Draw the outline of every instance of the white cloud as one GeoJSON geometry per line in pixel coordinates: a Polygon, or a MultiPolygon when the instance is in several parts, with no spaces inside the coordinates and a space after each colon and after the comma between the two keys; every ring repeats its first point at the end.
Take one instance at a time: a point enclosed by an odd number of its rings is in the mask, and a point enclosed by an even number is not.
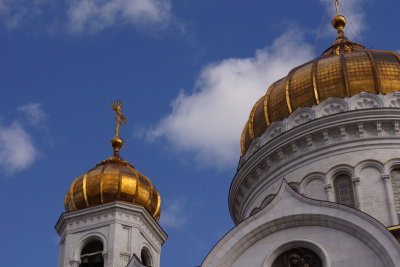
{"type": "Polygon", "coordinates": [[[160,223],[163,227],[170,228],[179,228],[186,224],[187,220],[186,213],[186,199],[184,198],[181,198],[177,199],[166,201],[166,204],[161,213],[160,223]]]}
{"type": "Polygon", "coordinates": [[[24,112],[27,116],[30,123],[31,124],[36,127],[42,127],[44,122],[46,118],[46,114],[43,111],[40,103],[32,103],[18,107],[18,111],[24,112]]]}
{"type": "Polygon", "coordinates": [[[48,0],[0,0],[0,17],[4,22],[6,28],[11,29],[17,28],[19,26],[23,23],[31,22],[33,18],[41,14],[43,6],[47,4],[48,0]]]}
{"type": "Polygon", "coordinates": [[[34,161],[37,155],[37,152],[32,140],[31,136],[25,131],[19,123],[15,122],[8,126],[0,125],[0,168],[6,172],[10,173],[24,169],[31,165],[34,161]]]}
{"type": "Polygon", "coordinates": [[[131,24],[137,26],[156,26],[160,28],[166,27],[170,23],[172,18],[171,9],[171,3],[167,0],[70,0],[69,2],[68,19],[69,29],[73,32],[79,33],[88,31],[91,32],[97,32],[107,28],[116,24],[131,24]]]}
{"type": "MultiPolygon", "coordinates": [[[[365,16],[365,12],[362,8],[363,4],[367,0],[347,0],[343,1],[339,1],[339,8],[340,14],[345,16],[348,22],[345,31],[346,36],[352,39],[356,38],[360,38],[362,33],[366,29],[365,16]]],[[[320,0],[325,6],[329,14],[333,17],[335,13],[334,1],[330,0],[320,0]]]]}
{"type": "Polygon", "coordinates": [[[303,39],[303,34],[297,29],[292,29],[275,40],[272,45],[257,51],[253,57],[247,58],[231,58],[206,66],[202,71],[197,81],[193,92],[189,94],[182,90],[173,103],[171,113],[161,120],[148,135],[151,138],[165,137],[173,148],[184,151],[194,152],[198,161],[202,164],[210,165],[221,169],[228,168],[237,163],[239,155],[239,142],[242,129],[249,115],[251,109],[259,97],[263,95],[270,84],[287,74],[290,69],[305,62],[313,57],[313,50],[310,45],[306,44],[303,39]]]}
{"type": "Polygon", "coordinates": [[[22,26],[34,25],[41,22],[40,27],[51,32],[57,27],[64,25],[70,33],[95,33],[116,25],[132,25],[139,29],[151,27],[152,30],[159,30],[169,26],[172,22],[176,22],[172,13],[170,0],[59,0],[55,1],[51,0],[0,0],[0,19],[8,29],[13,29],[22,26]]]}

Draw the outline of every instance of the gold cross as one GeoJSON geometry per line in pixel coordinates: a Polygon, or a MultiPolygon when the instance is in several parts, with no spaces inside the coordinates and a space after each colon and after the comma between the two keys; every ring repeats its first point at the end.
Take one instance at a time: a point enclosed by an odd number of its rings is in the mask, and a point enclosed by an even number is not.
{"type": "Polygon", "coordinates": [[[121,109],[122,111],[122,104],[120,100],[116,100],[118,101],[111,102],[112,108],[116,113],[116,124],[115,133],[115,137],[119,137],[119,133],[121,124],[121,120],[124,123],[128,122],[126,120],[126,118],[124,114],[123,116],[121,109]]]}
{"type": "Polygon", "coordinates": [[[335,1],[336,15],[339,15],[339,0],[333,0],[335,1]]]}

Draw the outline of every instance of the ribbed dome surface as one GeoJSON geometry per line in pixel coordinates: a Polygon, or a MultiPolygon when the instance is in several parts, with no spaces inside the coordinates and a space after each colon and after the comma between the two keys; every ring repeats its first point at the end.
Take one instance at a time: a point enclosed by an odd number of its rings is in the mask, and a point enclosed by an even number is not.
{"type": "Polygon", "coordinates": [[[116,201],[121,201],[137,205],[142,206],[147,210],[154,219],[158,220],[160,216],[160,209],[161,199],[159,193],[152,183],[150,179],[145,176],[138,171],[128,162],[124,160],[117,155],[114,155],[96,165],[96,167],[88,171],[74,180],[65,196],[64,201],[66,212],[73,211],[95,206],[105,203],[116,201]]]}
{"type": "Polygon", "coordinates": [[[259,99],[254,106],[242,133],[241,142],[241,153],[244,154],[254,138],[261,136],[272,122],[283,120],[299,107],[309,107],[317,104],[330,97],[337,97],[342,98],[352,96],[363,91],[368,92],[386,94],[400,89],[400,55],[396,52],[392,51],[368,49],[358,44],[341,37],[319,57],[291,70],[287,76],[279,80],[271,85],[264,96],[259,99]]]}

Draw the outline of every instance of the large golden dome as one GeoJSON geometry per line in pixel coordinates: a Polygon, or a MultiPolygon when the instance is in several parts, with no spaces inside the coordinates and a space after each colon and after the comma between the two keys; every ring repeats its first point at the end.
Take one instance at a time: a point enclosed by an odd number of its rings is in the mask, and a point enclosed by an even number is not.
{"type": "Polygon", "coordinates": [[[299,107],[309,107],[317,104],[330,97],[336,97],[343,98],[352,96],[363,91],[379,94],[386,94],[400,89],[400,54],[394,51],[370,49],[349,40],[344,36],[343,31],[346,21],[342,15],[336,15],[331,23],[338,31],[338,38],[321,56],[291,70],[288,75],[272,84],[265,93],[256,103],[243,130],[241,140],[241,154],[244,155],[253,139],[262,135],[272,122],[283,120],[299,107]]]}
{"type": "Polygon", "coordinates": [[[161,210],[160,206],[161,202],[160,194],[153,185],[150,179],[134,168],[132,164],[122,159],[119,155],[119,151],[123,144],[122,140],[119,136],[119,116],[117,112],[117,123],[116,136],[111,140],[114,150],[114,154],[74,180],[65,196],[64,203],[66,212],[74,211],[107,203],[117,201],[125,202],[144,207],[155,220],[159,219],[161,210]]]}

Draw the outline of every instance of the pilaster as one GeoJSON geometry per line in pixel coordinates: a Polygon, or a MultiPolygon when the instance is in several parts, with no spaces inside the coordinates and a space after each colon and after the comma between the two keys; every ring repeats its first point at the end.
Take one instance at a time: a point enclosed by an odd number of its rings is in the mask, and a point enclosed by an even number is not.
{"type": "Polygon", "coordinates": [[[381,175],[381,176],[384,186],[384,187],[389,214],[390,221],[391,225],[397,225],[400,223],[399,222],[396,209],[394,196],[393,191],[392,183],[391,182],[390,175],[386,174],[381,175]]]}
{"type": "Polygon", "coordinates": [[[362,210],[361,199],[360,179],[359,177],[355,177],[351,179],[353,180],[352,181],[354,190],[354,194],[355,206],[356,208],[362,210]]]}

